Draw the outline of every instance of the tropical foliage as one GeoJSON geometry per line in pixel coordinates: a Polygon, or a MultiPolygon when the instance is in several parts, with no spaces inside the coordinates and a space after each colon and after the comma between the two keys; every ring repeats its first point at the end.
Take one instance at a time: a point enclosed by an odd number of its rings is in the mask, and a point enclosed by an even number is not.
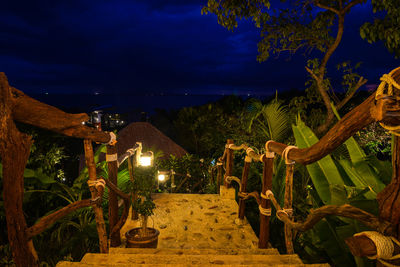
{"type": "MultiPolygon", "coordinates": [[[[329,204],[335,205],[350,204],[356,207],[367,210],[368,212],[377,214],[377,208],[376,195],[384,188],[386,179],[381,178],[382,174],[391,175],[390,169],[379,168],[390,166],[390,162],[380,162],[378,159],[371,157],[368,160],[363,150],[358,144],[352,137],[345,142],[348,157],[342,155],[336,158],[329,155],[318,161],[306,166],[312,181],[312,186],[308,187],[309,196],[312,201],[310,208],[315,208],[329,204]],[[371,164],[371,162],[378,163],[380,164],[371,164]]],[[[344,243],[344,239],[352,235],[366,229],[354,220],[342,218],[327,218],[316,225],[313,230],[300,236],[299,241],[304,246],[305,252],[311,255],[318,255],[319,251],[323,251],[334,265],[341,266],[353,266],[356,262],[360,267],[369,263],[357,258],[353,258],[344,243]]],[[[318,139],[310,129],[298,117],[297,124],[292,127],[296,141],[296,145],[300,148],[308,147],[319,141],[318,139]]]]}

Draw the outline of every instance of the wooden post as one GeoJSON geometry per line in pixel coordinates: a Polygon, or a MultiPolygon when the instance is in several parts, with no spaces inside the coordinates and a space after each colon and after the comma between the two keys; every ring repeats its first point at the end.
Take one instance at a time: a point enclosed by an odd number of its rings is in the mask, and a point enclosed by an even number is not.
{"type": "MultiPolygon", "coordinates": [[[[248,176],[252,159],[251,157],[246,155],[245,159],[245,163],[243,169],[241,183],[241,188],[240,186],[241,191],[239,192],[243,193],[247,192],[246,191],[248,176]]],[[[244,219],[245,209],[245,200],[242,198],[240,198],[239,201],[239,213],[238,215],[239,219],[243,220],[244,219]]]]}
{"type": "Polygon", "coordinates": [[[219,190],[220,185],[223,184],[222,180],[223,178],[223,174],[222,176],[223,170],[223,163],[221,162],[217,162],[217,189],[219,190]]]}
{"type": "MultiPolygon", "coordinates": [[[[262,192],[264,195],[266,191],[272,189],[273,166],[274,159],[273,157],[269,158],[265,156],[261,159],[263,159],[263,175],[262,192]]],[[[265,216],[260,213],[260,225],[259,242],[258,247],[261,248],[268,248],[269,236],[269,216],[265,216]]],[[[269,200],[262,198],[261,199],[261,207],[265,209],[267,209],[271,208],[271,205],[269,200]]]]}
{"type": "Polygon", "coordinates": [[[397,135],[394,138],[394,144],[392,154],[392,164],[393,168],[392,179],[391,183],[387,186],[377,195],[377,199],[379,206],[379,218],[386,220],[392,223],[395,227],[397,231],[397,235],[395,236],[398,240],[400,237],[400,139],[397,135]]]}
{"type": "MultiPolygon", "coordinates": [[[[292,191],[293,185],[294,161],[293,163],[286,164],[286,174],[285,189],[284,210],[292,211],[293,195],[292,191]]],[[[284,230],[285,232],[285,241],[287,252],[287,254],[293,254],[294,252],[292,238],[293,240],[293,230],[289,226],[285,224],[284,230]]],[[[292,218],[292,213],[294,212],[287,212],[289,216],[289,218],[292,218]]]]}
{"type": "Polygon", "coordinates": [[[7,231],[8,238],[13,257],[14,263],[19,267],[28,267],[39,266],[38,258],[32,242],[33,241],[28,239],[26,232],[27,226],[23,210],[24,180],[23,174],[29,155],[32,142],[31,137],[18,131],[13,120],[11,108],[13,104],[11,89],[4,73],[0,73],[0,156],[2,160],[3,168],[3,189],[4,209],[6,217],[7,231]]]}
{"type": "MultiPolygon", "coordinates": [[[[98,204],[94,204],[93,207],[95,214],[96,223],[99,240],[100,253],[108,253],[107,233],[106,232],[104,220],[102,207],[98,204]]],[[[89,181],[97,181],[96,170],[96,166],[94,161],[94,157],[92,144],[92,140],[84,139],[84,145],[86,165],[88,167],[89,177],[89,181]]],[[[90,186],[91,195],[92,199],[96,199],[98,197],[102,198],[102,194],[98,193],[99,188],[94,186],[90,186]]]]}
{"type": "MultiPolygon", "coordinates": [[[[227,147],[225,148],[226,152],[226,169],[224,177],[224,181],[223,183],[225,187],[230,188],[231,186],[230,184],[226,182],[226,177],[231,176],[232,176],[233,168],[233,150],[232,150],[227,147]]],[[[227,142],[227,146],[234,143],[232,139],[228,139],[227,142]]]]}
{"type": "MultiPolygon", "coordinates": [[[[108,167],[108,179],[115,185],[119,184],[117,179],[118,171],[117,154],[117,150],[115,145],[107,145],[106,159],[108,167]]],[[[109,229],[113,229],[118,221],[118,201],[116,193],[112,190],[109,190],[109,229]]],[[[117,247],[121,244],[120,231],[115,231],[117,232],[112,233],[110,237],[110,247],[117,247]]]]}
{"type": "MultiPolygon", "coordinates": [[[[132,185],[134,182],[134,167],[136,163],[137,162],[133,162],[134,157],[133,156],[129,156],[127,160],[128,162],[128,167],[129,175],[132,185]]],[[[131,220],[138,220],[139,218],[138,214],[137,213],[133,208],[133,206],[137,198],[137,194],[135,192],[131,192],[131,201],[132,205],[131,216],[131,220]]],[[[136,153],[138,153],[137,151],[136,153]]]]}

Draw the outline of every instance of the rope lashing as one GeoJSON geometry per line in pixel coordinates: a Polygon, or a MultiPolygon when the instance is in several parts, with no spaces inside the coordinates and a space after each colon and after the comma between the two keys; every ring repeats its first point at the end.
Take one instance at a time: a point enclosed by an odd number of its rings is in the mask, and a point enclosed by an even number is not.
{"type": "MultiPolygon", "coordinates": [[[[400,84],[399,84],[394,80],[392,76],[398,71],[400,70],[400,67],[393,70],[388,74],[385,74],[380,78],[381,82],[376,92],[375,99],[377,100],[385,96],[394,96],[394,88],[398,90],[400,90],[400,84]],[[387,91],[385,94],[385,89],[387,86],[387,91]]],[[[387,125],[382,122],[379,122],[382,127],[394,134],[398,136],[400,136],[400,125],[394,126],[387,125]]]]}
{"type": "Polygon", "coordinates": [[[270,151],[268,147],[269,143],[274,142],[273,140],[270,140],[266,142],[265,147],[266,151],[265,156],[268,158],[273,158],[275,157],[275,153],[270,151]]]}
{"type": "Polygon", "coordinates": [[[372,259],[376,259],[386,266],[397,266],[384,261],[385,260],[393,260],[400,259],[400,255],[393,255],[395,248],[394,250],[394,246],[393,242],[400,246],[400,242],[396,239],[393,237],[384,236],[378,232],[374,231],[364,231],[366,232],[361,232],[354,235],[355,236],[365,236],[369,238],[375,245],[376,249],[377,252],[375,256],[369,257],[367,258],[372,259]]]}
{"type": "Polygon", "coordinates": [[[261,202],[259,195],[260,194],[256,191],[250,193],[242,192],[238,192],[238,197],[242,198],[242,200],[246,200],[251,198],[252,197],[256,200],[257,204],[261,205],[260,204],[261,202]]]}
{"type": "Polygon", "coordinates": [[[260,205],[258,206],[260,213],[261,214],[265,216],[271,216],[271,208],[266,209],[264,208],[260,205]]]}
{"type": "Polygon", "coordinates": [[[106,143],[104,144],[109,145],[115,145],[117,143],[116,136],[113,132],[108,132],[110,136],[110,140],[106,143]]]}
{"type": "Polygon", "coordinates": [[[254,152],[254,150],[250,147],[249,146],[246,150],[246,154],[248,155],[252,152],[254,152]]]}
{"type": "Polygon", "coordinates": [[[280,209],[282,210],[278,210],[276,213],[276,217],[280,220],[282,221],[281,216],[280,218],[280,214],[282,214],[282,213],[287,215],[290,219],[292,217],[293,213],[293,209],[280,209]]]}
{"type": "Polygon", "coordinates": [[[270,201],[271,197],[275,196],[274,195],[273,192],[270,190],[266,190],[265,194],[263,193],[261,193],[261,197],[265,199],[269,199],[270,201]]]}
{"type": "MultiPolygon", "coordinates": [[[[278,219],[282,221],[281,218],[279,214],[282,213],[286,214],[289,218],[292,217],[293,213],[293,209],[283,209],[279,207],[275,207],[277,208],[277,212],[276,215],[278,219]]],[[[267,190],[265,193],[265,194],[261,192],[261,197],[265,199],[271,200],[274,196],[273,192],[271,190],[267,190]]]]}
{"type": "Polygon", "coordinates": [[[134,155],[136,151],[136,149],[132,148],[129,149],[125,152],[129,153],[130,156],[134,155]]]}
{"type": "Polygon", "coordinates": [[[238,197],[245,199],[247,199],[249,196],[249,194],[245,192],[240,192],[239,190],[238,195],[238,197]]]}
{"type": "Polygon", "coordinates": [[[95,180],[88,180],[87,183],[89,187],[102,187],[103,189],[105,188],[105,184],[106,184],[104,179],[99,179],[95,180]]]}
{"type": "Polygon", "coordinates": [[[393,87],[400,90],[400,85],[392,78],[393,74],[400,70],[400,67],[398,67],[390,72],[389,74],[383,74],[381,78],[380,77],[381,83],[378,87],[375,97],[376,100],[386,95],[393,96],[394,94],[393,87]],[[387,94],[384,93],[384,91],[386,87],[386,84],[388,88],[387,90],[387,94]]]}
{"type": "MultiPolygon", "coordinates": [[[[263,209],[261,205],[259,205],[259,209],[260,213],[261,214],[265,216],[271,216],[271,208],[265,209],[264,207],[263,209]]],[[[267,190],[265,195],[262,191],[260,195],[261,197],[261,198],[265,199],[269,199],[269,194],[272,194],[273,195],[272,191],[268,190],[267,190]]]]}
{"type": "Polygon", "coordinates": [[[288,157],[288,153],[289,153],[291,149],[296,148],[297,150],[297,147],[295,146],[287,146],[284,150],[283,149],[282,156],[285,160],[286,165],[295,164],[295,161],[294,160],[290,160],[288,157]]]}
{"type": "Polygon", "coordinates": [[[246,155],[245,160],[246,163],[251,163],[252,162],[252,158],[251,157],[246,155]]]}
{"type": "Polygon", "coordinates": [[[110,162],[117,161],[117,153],[113,154],[106,154],[106,162],[110,162]]]}
{"type": "Polygon", "coordinates": [[[239,192],[241,191],[241,187],[242,187],[241,181],[238,177],[232,176],[226,176],[225,181],[230,184],[232,181],[236,181],[234,182],[238,183],[239,187],[239,192]]]}

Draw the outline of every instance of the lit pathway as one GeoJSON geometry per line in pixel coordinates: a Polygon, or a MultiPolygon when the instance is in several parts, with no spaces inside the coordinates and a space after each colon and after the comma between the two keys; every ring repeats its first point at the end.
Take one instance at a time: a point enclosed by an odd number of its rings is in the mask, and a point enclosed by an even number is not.
{"type": "MultiPolygon", "coordinates": [[[[213,249],[229,248],[230,249],[238,248],[245,249],[257,248],[258,240],[251,227],[246,220],[240,225],[236,224],[238,213],[238,205],[234,199],[223,199],[219,194],[154,194],[153,197],[156,207],[154,214],[149,220],[148,225],[152,227],[154,219],[154,227],[160,231],[158,244],[158,248],[213,249]]],[[[139,226],[139,222],[128,219],[127,222],[121,230],[121,234],[123,241],[123,247],[125,244],[125,232],[129,229],[139,226]]]]}

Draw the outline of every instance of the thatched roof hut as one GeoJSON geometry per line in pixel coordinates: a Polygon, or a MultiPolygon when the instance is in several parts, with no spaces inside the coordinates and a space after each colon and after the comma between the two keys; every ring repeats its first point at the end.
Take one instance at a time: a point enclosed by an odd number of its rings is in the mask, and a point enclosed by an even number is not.
{"type": "Polygon", "coordinates": [[[128,125],[124,128],[118,132],[117,137],[117,144],[116,144],[118,156],[124,154],[128,149],[133,147],[138,142],[142,142],[143,148],[153,148],[162,151],[165,155],[161,158],[168,158],[171,154],[177,157],[181,157],[187,153],[182,147],[178,145],[168,137],[148,122],[133,122],[128,125]]]}
{"type": "MultiPolygon", "coordinates": [[[[137,142],[142,142],[142,145],[145,150],[151,148],[155,149],[157,151],[158,150],[163,152],[161,159],[168,158],[171,154],[177,157],[181,157],[187,153],[182,147],[178,145],[172,140],[148,122],[133,122],[128,125],[117,133],[117,145],[116,143],[118,158],[123,154],[130,148],[134,147],[137,142]]],[[[83,154],[80,158],[80,162],[79,171],[83,169],[85,165],[85,159],[83,154]]],[[[102,153],[99,158],[100,162],[105,160],[105,155],[106,154],[102,153]]]]}

